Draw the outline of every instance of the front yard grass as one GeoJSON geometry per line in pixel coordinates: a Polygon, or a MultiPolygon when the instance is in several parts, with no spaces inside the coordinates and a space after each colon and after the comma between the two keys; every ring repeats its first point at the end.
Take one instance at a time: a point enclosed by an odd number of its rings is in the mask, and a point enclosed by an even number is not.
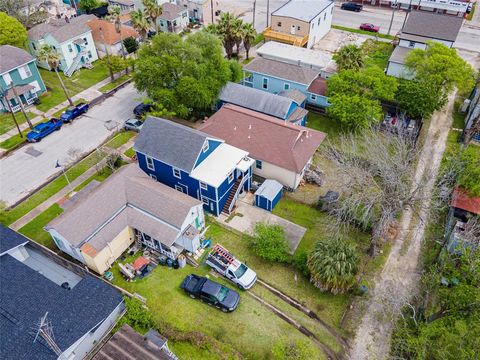
{"type": "MultiPolygon", "coordinates": [[[[70,77],[68,78],[64,76],[63,72],[59,72],[70,96],[71,97],[103,80],[107,78],[109,74],[107,66],[103,60],[98,60],[92,64],[94,65],[92,69],[83,68],[76,72],[70,77]]],[[[54,71],[49,71],[45,69],[39,68],[40,73],[43,79],[48,91],[40,96],[41,104],[37,105],[37,109],[45,112],[55,106],[66,100],[65,95],[58,80],[58,78],[54,71]]]]}
{"type": "MultiPolygon", "coordinates": [[[[16,126],[13,120],[11,113],[0,113],[0,135],[5,133],[11,130],[12,129],[16,128],[16,126]]],[[[24,115],[20,112],[18,112],[14,114],[19,125],[21,125],[26,122],[24,115]]],[[[26,113],[30,120],[37,116],[36,114],[27,111],[26,113]]]]}
{"type": "Polygon", "coordinates": [[[326,115],[317,113],[309,110],[307,117],[307,127],[323,132],[327,134],[327,139],[334,139],[340,135],[343,130],[341,124],[337,121],[333,119],[326,115]]]}
{"type": "Polygon", "coordinates": [[[27,130],[22,131],[23,138],[18,133],[0,143],[0,148],[4,149],[5,150],[12,150],[20,145],[26,141],[26,136],[29,131],[30,133],[30,128],[25,129],[27,130]]]}
{"type": "MultiPolygon", "coordinates": [[[[181,290],[179,286],[186,275],[193,273],[204,276],[210,272],[205,265],[195,269],[189,266],[182,269],[175,269],[159,266],[145,278],[132,282],[126,282],[119,273],[117,265],[112,268],[115,277],[113,283],[131,292],[136,292],[145,297],[156,321],[160,324],[166,324],[184,332],[197,331],[217,340],[228,349],[229,347],[239,352],[247,359],[271,359],[271,348],[278,340],[288,337],[288,341],[307,340],[316,350],[315,359],[324,359],[323,355],[310,340],[247,294],[242,291],[240,305],[234,312],[226,314],[203,303],[197,299],[192,299],[181,290]]],[[[180,358],[191,359],[192,348],[184,344],[177,346],[174,341],[172,347],[180,358]]],[[[236,235],[224,230],[213,224],[211,229],[221,229],[221,234],[228,236],[232,235],[235,240],[240,240],[236,235]]],[[[226,283],[223,279],[210,277],[215,281],[225,284],[231,288],[232,284],[226,283]]],[[[203,359],[205,354],[200,354],[192,358],[203,359]]],[[[217,238],[213,240],[223,243],[223,239],[217,238]]],[[[214,354],[206,358],[215,358],[214,354]]],[[[226,358],[230,358],[226,353],[226,358]]]]}
{"type": "MultiPolygon", "coordinates": [[[[50,197],[68,185],[66,180],[62,173],[57,178],[25,200],[10,210],[0,214],[0,223],[6,226],[11,224],[45,201],[50,197]]],[[[77,164],[66,171],[67,177],[71,182],[90,168],[98,163],[103,157],[94,152],[77,164]]]]}
{"type": "Polygon", "coordinates": [[[113,81],[101,87],[99,90],[100,91],[104,93],[106,93],[112,90],[118,86],[132,77],[131,73],[130,72],[127,76],[126,74],[120,76],[113,81]]]}
{"type": "Polygon", "coordinates": [[[120,147],[126,143],[133,137],[137,134],[136,132],[132,131],[122,131],[114,137],[105,144],[108,148],[116,149],[120,147]]]}
{"type": "Polygon", "coordinates": [[[107,178],[113,173],[110,167],[106,166],[104,168],[100,170],[90,177],[83,182],[75,188],[74,187],[74,192],[78,192],[88,185],[91,182],[95,180],[99,182],[102,182],[107,178]]]}
{"type": "Polygon", "coordinates": [[[52,250],[56,250],[56,247],[49,233],[43,229],[49,222],[61,214],[63,210],[59,205],[55,203],[24,226],[18,230],[19,232],[24,235],[42,245],[47,247],[52,250]]]}
{"type": "Polygon", "coordinates": [[[124,153],[124,155],[130,158],[133,158],[134,154],[135,156],[135,152],[132,146],[131,148],[127,149],[124,153]]]}

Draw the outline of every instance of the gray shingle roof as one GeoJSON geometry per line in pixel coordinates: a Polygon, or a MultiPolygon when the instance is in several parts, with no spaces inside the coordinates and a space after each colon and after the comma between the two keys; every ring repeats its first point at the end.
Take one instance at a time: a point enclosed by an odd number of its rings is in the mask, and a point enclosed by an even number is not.
{"type": "Polygon", "coordinates": [[[276,117],[283,119],[285,119],[293,101],[289,98],[276,95],[260,90],[234,83],[229,82],[221,91],[219,98],[222,102],[230,103],[276,117]]]}
{"type": "Polygon", "coordinates": [[[412,49],[404,47],[396,46],[389,59],[390,62],[396,62],[394,63],[404,64],[406,56],[412,51],[412,49]]]}
{"type": "Polygon", "coordinates": [[[310,22],[313,19],[327,7],[333,4],[333,1],[329,0],[291,0],[276,10],[270,15],[278,16],[282,16],[289,17],[301,20],[306,22],[310,22]]]}
{"type": "Polygon", "coordinates": [[[434,13],[429,13],[421,11],[414,11],[409,14],[402,33],[417,35],[450,41],[455,41],[459,32],[463,22],[463,18],[449,15],[445,15],[434,13]]]}
{"type": "Polygon", "coordinates": [[[86,197],[48,224],[46,228],[54,228],[72,244],[80,247],[87,238],[91,237],[87,242],[99,252],[128,225],[143,231],[163,243],[169,246],[173,244],[188,213],[193,206],[200,204],[199,200],[188,196],[152,179],[134,164],[124,166],[124,167],[107,179],[86,197]],[[145,212],[153,215],[148,217],[145,212]],[[102,226],[101,230],[95,233],[102,226]]]}
{"type": "Polygon", "coordinates": [[[144,123],[141,131],[135,142],[134,149],[140,152],[189,173],[193,170],[196,161],[205,141],[209,135],[183,125],[178,124],[172,121],[155,117],[148,117],[144,123]]]}
{"type": "Polygon", "coordinates": [[[78,268],[76,273],[83,274],[81,279],[72,289],[68,290],[63,288],[23,263],[7,254],[0,257],[0,331],[1,335],[0,348],[0,358],[7,360],[22,359],[32,359],[38,360],[57,359],[58,357],[46,344],[43,339],[33,342],[36,333],[33,329],[41,318],[48,311],[48,319],[51,323],[57,345],[64,351],[112,313],[122,300],[120,293],[113,287],[97,279],[78,268]]]}
{"type": "Polygon", "coordinates": [[[0,48],[0,74],[7,72],[19,66],[34,60],[34,57],[24,50],[10,45],[2,45],[0,48]]]}
{"type": "Polygon", "coordinates": [[[24,236],[0,224],[0,254],[5,252],[11,249],[28,241],[24,236]]]}
{"type": "Polygon", "coordinates": [[[187,9],[183,7],[176,4],[171,3],[167,2],[162,5],[162,13],[159,17],[159,19],[163,19],[165,20],[172,21],[176,19],[180,16],[182,15],[179,15],[187,9]]]}
{"type": "Polygon", "coordinates": [[[28,37],[32,40],[38,40],[49,34],[53,37],[60,43],[64,42],[74,37],[92,31],[86,24],[89,20],[96,19],[95,15],[80,15],[80,16],[71,18],[68,23],[65,19],[53,19],[47,22],[35,26],[28,31],[28,37]]]}
{"type": "Polygon", "coordinates": [[[319,71],[307,68],[304,68],[297,65],[282,62],[258,57],[243,67],[244,70],[269,75],[278,78],[292,81],[301,84],[308,85],[319,75],[319,71]]]}
{"type": "Polygon", "coordinates": [[[293,101],[299,105],[300,105],[306,100],[307,96],[300,91],[296,89],[288,89],[290,90],[285,90],[278,93],[278,95],[292,99],[293,101]]]}

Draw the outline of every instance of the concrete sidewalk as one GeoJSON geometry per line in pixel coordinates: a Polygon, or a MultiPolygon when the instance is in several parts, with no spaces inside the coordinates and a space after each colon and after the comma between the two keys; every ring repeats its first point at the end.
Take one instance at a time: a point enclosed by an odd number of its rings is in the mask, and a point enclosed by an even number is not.
{"type": "MultiPolygon", "coordinates": [[[[80,99],[83,99],[89,102],[103,94],[98,90],[102,87],[111,82],[109,77],[71,97],[72,101],[74,102],[80,99]]],[[[66,100],[45,112],[42,112],[33,106],[25,110],[36,114],[38,115],[30,120],[33,125],[37,124],[46,118],[51,117],[55,113],[62,109],[66,108],[69,104],[68,100],[66,100]]],[[[14,128],[5,133],[0,135],[0,143],[8,139],[13,136],[18,134],[18,130],[15,126],[14,128]]],[[[23,131],[28,128],[28,124],[26,122],[20,125],[20,129],[23,131]]],[[[24,117],[21,112],[17,112],[16,115],[23,119],[24,117]]],[[[120,73],[115,75],[115,79],[122,75],[120,73]]]]}
{"type": "MultiPolygon", "coordinates": [[[[104,167],[106,163],[105,158],[102,161],[90,168],[74,180],[71,182],[71,186],[66,186],[39,205],[9,226],[11,228],[17,231],[43,212],[55,203],[56,203],[68,196],[69,196],[73,189],[81,184],[96,173],[98,169],[104,167]]],[[[122,153],[134,145],[135,136],[119,148],[115,150],[122,154],[122,158],[126,160],[122,153]]],[[[103,150],[110,151],[114,150],[103,146],[103,150]]],[[[71,196],[76,195],[73,192],[71,196]]],[[[59,177],[64,176],[62,173],[59,177]]]]}

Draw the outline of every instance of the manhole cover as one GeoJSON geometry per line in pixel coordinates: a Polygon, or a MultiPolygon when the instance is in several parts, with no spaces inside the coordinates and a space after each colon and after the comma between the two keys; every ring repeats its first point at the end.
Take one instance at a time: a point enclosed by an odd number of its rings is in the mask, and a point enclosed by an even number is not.
{"type": "Polygon", "coordinates": [[[34,157],[37,157],[41,155],[42,153],[41,151],[37,150],[32,147],[28,147],[25,152],[25,153],[34,157]]]}
{"type": "Polygon", "coordinates": [[[119,125],[121,124],[116,121],[112,120],[106,120],[104,124],[105,128],[110,131],[116,128],[118,129],[119,125]]]}

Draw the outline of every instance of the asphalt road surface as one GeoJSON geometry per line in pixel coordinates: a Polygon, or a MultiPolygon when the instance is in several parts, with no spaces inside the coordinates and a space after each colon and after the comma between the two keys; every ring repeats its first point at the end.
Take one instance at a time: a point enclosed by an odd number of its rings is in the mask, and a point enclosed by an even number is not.
{"type": "Polygon", "coordinates": [[[55,168],[57,161],[63,165],[67,165],[72,159],[69,153],[74,152],[77,156],[91,152],[101,144],[129,118],[133,116],[132,110],[141,99],[140,94],[134,89],[133,85],[128,85],[113,96],[93,107],[84,115],[76,119],[70,124],[64,124],[60,130],[51,134],[38,143],[26,145],[4,158],[0,159],[0,199],[10,205],[15,203],[43,184],[49,179],[61,173],[61,168],[55,168]]]}

